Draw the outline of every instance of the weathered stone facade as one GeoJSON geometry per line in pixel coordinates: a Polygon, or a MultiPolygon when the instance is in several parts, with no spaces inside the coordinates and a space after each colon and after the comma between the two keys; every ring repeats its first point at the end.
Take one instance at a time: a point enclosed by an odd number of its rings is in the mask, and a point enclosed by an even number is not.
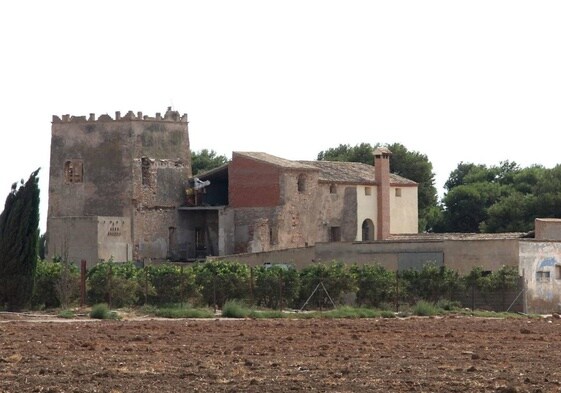
{"type": "MultiPolygon", "coordinates": [[[[200,179],[211,182],[209,188],[199,197],[200,205],[181,209],[187,221],[197,220],[203,229],[204,219],[200,218],[202,210],[214,201],[221,201],[225,212],[230,212],[234,223],[230,228],[210,227],[208,218],[206,240],[213,244],[234,242],[223,249],[233,250],[234,254],[267,252],[311,246],[319,242],[343,242],[376,240],[375,227],[382,226],[385,233],[390,231],[390,222],[395,218],[397,233],[417,233],[417,184],[411,181],[389,173],[389,162],[381,166],[387,173],[375,175],[375,166],[356,163],[313,161],[292,161],[258,152],[234,152],[230,163],[221,168],[200,175],[200,179]],[[386,212],[382,215],[378,214],[379,192],[388,193],[383,199],[386,212]],[[227,187],[211,189],[215,180],[220,184],[226,179],[227,187]],[[385,178],[385,186],[380,188],[375,176],[385,178]],[[413,216],[403,220],[403,210],[413,216]],[[207,233],[223,234],[215,239],[207,233]],[[405,190],[395,197],[397,188],[405,190]]],[[[209,205],[206,215],[211,218],[215,213],[209,205]]]]}
{"type": "Polygon", "coordinates": [[[187,117],[169,109],[164,116],[149,117],[129,112],[124,116],[117,112],[114,119],[107,115],[96,117],[53,116],[47,233],[48,237],[47,253],[50,257],[66,255],[73,260],[86,259],[89,265],[108,259],[141,261],[156,260],[190,261],[209,256],[276,251],[312,246],[319,242],[339,242],[368,241],[385,238],[391,233],[417,233],[417,183],[389,173],[389,151],[384,150],[377,154],[375,166],[358,163],[287,160],[264,153],[234,152],[230,163],[192,179],[187,117]]]}
{"type": "Polygon", "coordinates": [[[170,108],[162,117],[159,113],[154,117],[144,116],[140,113],[128,112],[124,117],[117,112],[114,119],[107,115],[103,115],[96,119],[94,115],[78,117],[66,115],[61,118],[53,115],[50,164],[49,191],[49,204],[47,225],[49,257],[59,255],[72,244],[99,250],[97,254],[74,255],[75,258],[87,259],[88,264],[95,264],[100,259],[107,259],[122,256],[122,251],[110,246],[116,238],[121,238],[130,250],[125,254],[135,260],[147,258],[166,258],[179,243],[176,238],[177,216],[177,207],[184,203],[184,184],[191,175],[191,164],[187,120],[186,115],[181,116],[170,108]],[[78,217],[117,217],[126,227],[101,239],[92,237],[81,238],[69,224],[78,217]],[[129,234],[129,239],[124,238],[124,233],[129,234]]]}

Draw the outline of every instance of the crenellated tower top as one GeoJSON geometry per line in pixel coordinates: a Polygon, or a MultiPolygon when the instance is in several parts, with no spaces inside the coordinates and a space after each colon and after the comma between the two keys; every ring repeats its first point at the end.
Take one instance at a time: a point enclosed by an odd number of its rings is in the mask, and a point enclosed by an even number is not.
{"type": "Polygon", "coordinates": [[[94,122],[132,121],[151,121],[174,122],[178,122],[187,123],[187,114],[180,115],[178,111],[174,111],[169,106],[163,117],[159,112],[153,117],[145,115],[141,112],[134,113],[133,111],[129,111],[122,117],[120,111],[115,111],[115,118],[113,119],[110,115],[106,114],[101,115],[96,119],[95,113],[90,113],[89,117],[83,116],[72,116],[67,114],[60,117],[54,114],[52,118],[52,123],[71,123],[94,122]]]}

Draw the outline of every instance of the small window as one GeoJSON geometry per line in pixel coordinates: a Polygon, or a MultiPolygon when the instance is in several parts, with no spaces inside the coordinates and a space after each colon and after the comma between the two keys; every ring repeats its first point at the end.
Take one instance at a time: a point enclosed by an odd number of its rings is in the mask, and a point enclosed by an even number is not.
{"type": "Polygon", "coordinates": [[[278,233],[277,228],[269,227],[269,231],[270,243],[271,246],[276,245],[278,242],[278,233]]]}
{"type": "Polygon", "coordinates": [[[299,194],[300,193],[304,193],[306,190],[306,178],[304,174],[300,174],[298,177],[297,184],[299,194]]]}
{"type": "Polygon", "coordinates": [[[341,241],[341,231],[340,227],[330,227],[329,230],[329,237],[330,242],[337,242],[341,241]]]}
{"type": "Polygon", "coordinates": [[[555,277],[557,280],[561,280],[561,265],[555,265],[555,277]]]}
{"type": "Polygon", "coordinates": [[[396,188],[395,191],[395,196],[397,197],[401,197],[402,193],[400,192],[402,191],[401,188],[396,188]]]}
{"type": "Polygon", "coordinates": [[[370,196],[371,194],[371,187],[365,187],[365,194],[366,196],[370,196]]]}
{"type": "Polygon", "coordinates": [[[546,282],[550,280],[550,272],[548,271],[537,271],[536,274],[536,280],[542,282],[546,282]]]}
{"type": "Polygon", "coordinates": [[[333,182],[331,185],[330,183],[330,194],[335,194],[337,193],[336,186],[333,182]]]}
{"type": "Polygon", "coordinates": [[[64,165],[64,175],[66,184],[75,183],[83,183],[83,165],[82,160],[67,160],[64,165]]]}

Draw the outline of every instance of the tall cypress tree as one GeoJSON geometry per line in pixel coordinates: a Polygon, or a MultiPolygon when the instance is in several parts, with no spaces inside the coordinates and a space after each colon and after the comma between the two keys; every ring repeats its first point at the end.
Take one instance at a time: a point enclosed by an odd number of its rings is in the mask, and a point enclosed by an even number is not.
{"type": "Polygon", "coordinates": [[[14,183],[11,190],[6,199],[4,210],[0,215],[0,305],[6,305],[9,310],[18,310],[27,305],[32,295],[37,257],[37,233],[39,221],[39,197],[38,176],[39,168],[30,175],[26,183],[19,187],[14,183]]]}

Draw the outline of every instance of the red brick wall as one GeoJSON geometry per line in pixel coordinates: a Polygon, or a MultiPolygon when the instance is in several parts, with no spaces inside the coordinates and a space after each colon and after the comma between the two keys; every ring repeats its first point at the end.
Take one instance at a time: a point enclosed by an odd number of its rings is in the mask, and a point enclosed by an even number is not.
{"type": "Polygon", "coordinates": [[[243,207],[270,207],[279,205],[280,201],[280,170],[276,166],[242,156],[238,155],[234,153],[229,168],[229,205],[234,208],[243,207]]]}

